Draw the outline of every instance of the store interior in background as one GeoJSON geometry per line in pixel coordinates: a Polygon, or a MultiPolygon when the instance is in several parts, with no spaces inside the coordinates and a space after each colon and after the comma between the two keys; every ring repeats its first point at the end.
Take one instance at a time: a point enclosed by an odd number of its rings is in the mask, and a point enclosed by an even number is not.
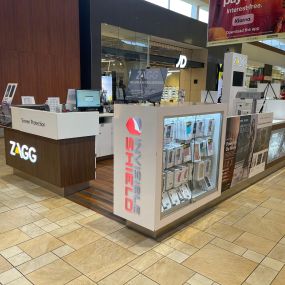
{"type": "Polygon", "coordinates": [[[162,100],[166,102],[177,102],[179,90],[184,90],[186,94],[186,101],[200,101],[200,91],[205,89],[206,83],[207,50],[203,48],[198,47],[184,43],[177,42],[152,36],[105,24],[101,25],[102,50],[101,69],[102,75],[102,89],[109,88],[112,84],[112,90],[115,100],[122,100],[127,85],[131,69],[162,68],[167,68],[168,71],[162,100]],[[187,63],[185,68],[177,68],[176,66],[181,55],[187,56],[187,63]]]}

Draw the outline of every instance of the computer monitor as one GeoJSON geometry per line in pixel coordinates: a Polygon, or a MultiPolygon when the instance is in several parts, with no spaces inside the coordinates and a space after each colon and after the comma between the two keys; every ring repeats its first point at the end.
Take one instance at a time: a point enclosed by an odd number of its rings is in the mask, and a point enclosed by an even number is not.
{"type": "Polygon", "coordinates": [[[100,108],[101,104],[100,99],[100,91],[96,90],[76,90],[76,107],[79,109],[96,109],[100,108]]]}

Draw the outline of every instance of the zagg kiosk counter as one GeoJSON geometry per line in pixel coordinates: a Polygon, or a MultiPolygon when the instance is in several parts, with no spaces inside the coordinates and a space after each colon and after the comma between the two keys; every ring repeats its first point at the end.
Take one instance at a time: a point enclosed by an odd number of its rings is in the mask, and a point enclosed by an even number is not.
{"type": "Polygon", "coordinates": [[[225,118],[226,108],[224,104],[212,105],[202,105],[182,104],[184,105],[163,106],[159,107],[138,105],[115,105],[114,130],[115,143],[114,148],[114,214],[126,219],[129,226],[143,229],[147,232],[155,233],[193,212],[221,195],[221,179],[225,133],[225,118]]]}
{"type": "Polygon", "coordinates": [[[95,137],[99,132],[99,112],[81,112],[59,113],[48,112],[15,107],[12,107],[12,128],[5,128],[5,139],[6,163],[10,166],[14,168],[15,174],[24,176],[38,183],[43,182],[48,183],[48,188],[60,194],[65,196],[89,187],[89,181],[95,179],[95,137]]]}

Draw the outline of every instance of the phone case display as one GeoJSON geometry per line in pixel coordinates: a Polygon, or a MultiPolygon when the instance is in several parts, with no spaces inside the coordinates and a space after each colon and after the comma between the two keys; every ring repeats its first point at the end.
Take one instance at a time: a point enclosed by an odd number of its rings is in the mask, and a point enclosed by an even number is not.
{"type": "Polygon", "coordinates": [[[166,214],[182,207],[190,203],[193,203],[209,193],[217,190],[220,149],[221,123],[221,114],[210,114],[205,115],[174,117],[164,119],[164,136],[163,157],[163,178],[165,182],[162,187],[162,212],[166,214]],[[166,194],[167,192],[171,202],[171,207],[165,207],[163,200],[166,194]]]}
{"type": "Polygon", "coordinates": [[[116,104],[114,108],[114,136],[116,140],[114,147],[114,214],[126,220],[129,226],[139,226],[154,233],[181,222],[182,218],[203,207],[221,195],[221,187],[223,152],[224,146],[220,144],[225,141],[225,115],[228,111],[225,104],[194,104],[184,103],[177,104],[154,106],[139,104],[116,104]]]}

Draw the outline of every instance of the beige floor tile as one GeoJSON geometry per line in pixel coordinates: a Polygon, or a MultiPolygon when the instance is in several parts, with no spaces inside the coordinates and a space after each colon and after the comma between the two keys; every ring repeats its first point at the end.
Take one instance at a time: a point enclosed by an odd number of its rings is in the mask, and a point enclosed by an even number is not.
{"type": "Polygon", "coordinates": [[[95,211],[91,210],[85,208],[85,211],[79,213],[85,217],[89,217],[94,215],[97,213],[95,211]]]}
{"type": "Polygon", "coordinates": [[[174,238],[171,238],[166,241],[163,243],[189,256],[193,255],[194,253],[198,251],[198,248],[192,246],[186,243],[182,242],[181,241],[174,238]]]}
{"type": "Polygon", "coordinates": [[[33,285],[31,282],[24,277],[22,277],[20,278],[15,280],[7,284],[10,285],[33,285]]]}
{"type": "Polygon", "coordinates": [[[91,216],[91,217],[82,220],[78,222],[103,236],[108,235],[119,230],[125,226],[115,221],[114,221],[102,216],[96,217],[91,216]],[[91,218],[91,221],[89,222],[85,222],[89,220],[89,218],[91,218]]]}
{"type": "MultiPolygon", "coordinates": [[[[282,225],[284,229],[285,227],[285,212],[281,212],[274,210],[272,210],[263,217],[266,219],[268,219],[274,222],[276,222],[281,225],[282,225]]],[[[285,208],[285,203],[284,206],[285,208]]]]}
{"type": "Polygon", "coordinates": [[[228,215],[224,217],[224,218],[220,220],[220,224],[221,223],[229,225],[232,225],[246,215],[253,210],[251,206],[241,206],[241,207],[233,211],[228,215]]]}
{"type": "Polygon", "coordinates": [[[279,271],[281,270],[284,265],[284,263],[277,260],[273,259],[269,257],[266,257],[262,262],[261,264],[274,270],[279,271]]]}
{"type": "Polygon", "coordinates": [[[142,241],[136,244],[131,247],[130,247],[127,249],[137,255],[140,255],[150,250],[158,244],[159,243],[150,238],[147,238],[142,241]]]}
{"type": "Polygon", "coordinates": [[[133,260],[136,256],[129,251],[119,246],[112,242],[105,239],[100,239],[89,245],[85,246],[73,253],[72,253],[65,257],[63,259],[83,273],[88,277],[96,282],[104,278],[129,262],[133,260]]]}
{"type": "Polygon", "coordinates": [[[128,248],[136,244],[141,242],[146,239],[146,237],[134,231],[127,228],[123,228],[105,237],[108,239],[112,241],[125,248],[128,248]]]}
{"type": "Polygon", "coordinates": [[[34,238],[41,235],[45,233],[45,231],[39,227],[37,226],[33,223],[26,225],[20,228],[20,230],[24,232],[26,234],[32,238],[34,238]]]}
{"type": "Polygon", "coordinates": [[[236,227],[242,230],[256,235],[276,242],[280,240],[283,236],[284,234],[282,228],[279,224],[271,221],[267,219],[261,218],[261,219],[254,215],[249,214],[236,223],[235,226],[236,227]]]}
{"type": "Polygon", "coordinates": [[[229,251],[238,255],[243,255],[247,250],[247,249],[230,242],[224,240],[219,238],[215,238],[215,239],[211,241],[211,244],[213,244],[221,248],[229,251]]]}
{"type": "Polygon", "coordinates": [[[212,235],[190,227],[178,233],[174,236],[175,238],[181,241],[189,244],[197,248],[201,248],[215,238],[216,237],[212,235]]]}
{"type": "Polygon", "coordinates": [[[250,250],[248,250],[243,254],[243,258],[244,257],[257,263],[261,263],[262,261],[265,257],[264,255],[260,254],[250,250]]]}
{"type": "Polygon", "coordinates": [[[270,268],[266,267],[262,265],[259,265],[255,270],[249,277],[246,281],[248,284],[255,285],[267,285],[271,284],[271,283],[278,273],[278,272],[270,268]]]}
{"type": "Polygon", "coordinates": [[[189,255],[183,253],[177,250],[174,250],[174,251],[167,255],[167,257],[174,261],[178,263],[181,263],[186,260],[189,256],[189,255]]]}
{"type": "Polygon", "coordinates": [[[176,285],[184,284],[190,277],[194,275],[193,271],[179,264],[168,258],[164,258],[159,261],[144,271],[143,274],[153,280],[162,285],[169,285],[178,284],[176,285]]]}
{"type": "Polygon", "coordinates": [[[75,203],[69,203],[71,204],[66,204],[65,207],[77,213],[80,213],[86,211],[86,207],[80,205],[75,203]]]}
{"type": "Polygon", "coordinates": [[[0,233],[3,233],[31,223],[41,219],[41,216],[36,213],[28,208],[26,207],[22,207],[24,208],[18,208],[14,210],[8,211],[0,214],[0,233]]]}
{"type": "Polygon", "coordinates": [[[163,258],[163,255],[160,254],[151,250],[151,251],[148,252],[140,256],[128,264],[130,266],[139,272],[141,272],[145,270],[149,267],[151,266],[158,261],[163,258]]]}
{"type": "Polygon", "coordinates": [[[159,284],[157,283],[143,275],[139,275],[137,276],[133,279],[127,283],[125,284],[128,285],[155,285],[159,284]]]}
{"type": "Polygon", "coordinates": [[[42,230],[44,230],[44,232],[48,232],[48,233],[56,230],[61,229],[61,227],[55,223],[51,223],[45,226],[42,226],[42,230]]]}
{"type": "Polygon", "coordinates": [[[1,256],[0,257],[0,274],[9,270],[13,267],[12,266],[6,259],[1,256]]]}
{"type": "Polygon", "coordinates": [[[277,260],[281,261],[281,262],[285,263],[285,245],[279,244],[277,244],[273,249],[268,256],[269,257],[270,257],[277,260]]]}
{"type": "Polygon", "coordinates": [[[39,285],[60,285],[65,284],[74,279],[80,276],[81,274],[80,272],[76,270],[65,262],[61,260],[57,260],[52,263],[41,268],[31,273],[26,276],[32,283],[39,285]]]}
{"type": "Polygon", "coordinates": [[[21,265],[17,267],[18,270],[25,275],[30,273],[40,268],[53,262],[59,258],[54,254],[50,252],[49,253],[42,255],[36,258],[21,265]]]}
{"type": "Polygon", "coordinates": [[[44,201],[40,202],[41,205],[50,209],[53,209],[61,207],[70,203],[72,203],[72,202],[64,198],[58,197],[53,197],[55,198],[48,199],[44,201]]]}
{"type": "Polygon", "coordinates": [[[269,199],[262,204],[260,205],[263,207],[279,211],[284,213],[285,211],[285,207],[284,209],[285,204],[283,200],[276,198],[271,198],[269,199]]]}
{"type": "Polygon", "coordinates": [[[243,232],[243,231],[232,226],[224,224],[217,222],[209,228],[208,227],[207,232],[211,234],[226,240],[232,242],[240,236],[243,232]]]}
{"type": "Polygon", "coordinates": [[[59,257],[63,257],[75,251],[74,249],[67,245],[64,245],[60,247],[54,250],[53,249],[53,253],[57,255],[59,257]]]}
{"type": "Polygon", "coordinates": [[[252,211],[251,214],[254,215],[255,215],[260,218],[265,216],[270,210],[271,209],[260,207],[258,207],[252,211]]]}
{"type": "Polygon", "coordinates": [[[8,261],[15,267],[20,265],[32,259],[31,258],[31,257],[25,253],[23,253],[25,252],[21,253],[15,256],[9,258],[8,261]]]}
{"type": "Polygon", "coordinates": [[[59,226],[63,227],[81,220],[85,217],[80,214],[76,214],[74,215],[69,217],[58,221],[56,222],[59,226]]]}
{"type": "Polygon", "coordinates": [[[220,220],[221,220],[221,216],[214,214],[211,213],[204,216],[198,217],[197,220],[192,223],[191,222],[191,227],[198,229],[202,231],[206,230],[209,227],[216,222],[220,220]]]}
{"type": "Polygon", "coordinates": [[[38,221],[34,222],[35,225],[39,227],[42,227],[47,225],[53,222],[51,222],[51,221],[46,218],[42,219],[38,221]]]}
{"type": "Polygon", "coordinates": [[[160,244],[153,248],[154,251],[162,255],[166,256],[175,250],[174,249],[174,248],[171,247],[166,245],[167,244],[160,243],[162,244],[160,244]]]}
{"type": "Polygon", "coordinates": [[[68,283],[66,284],[69,285],[96,285],[95,283],[85,276],[83,275],[75,279],[68,283]]]}
{"type": "Polygon", "coordinates": [[[58,208],[50,210],[46,212],[42,213],[43,216],[53,222],[55,222],[72,216],[76,214],[76,213],[64,207],[60,207],[62,208],[58,208]]]}
{"type": "Polygon", "coordinates": [[[276,244],[276,242],[271,241],[261,237],[255,235],[250,233],[245,232],[245,233],[240,236],[234,243],[242,247],[247,248],[258,253],[265,255],[267,255],[272,249],[276,244]]]}
{"type": "Polygon", "coordinates": [[[76,223],[69,225],[53,231],[49,232],[52,235],[58,238],[63,236],[76,230],[82,227],[82,226],[76,223]]]}
{"type": "Polygon", "coordinates": [[[285,267],[283,267],[283,268],[279,273],[274,280],[271,285],[284,285],[285,275],[285,267]]]}
{"type": "Polygon", "coordinates": [[[122,285],[129,281],[139,274],[139,272],[128,266],[125,266],[120,269],[116,271],[98,283],[100,285],[114,285],[114,284],[118,285],[122,285]]]}
{"type": "Polygon", "coordinates": [[[191,285],[212,285],[213,283],[213,281],[204,276],[197,273],[194,276],[189,279],[187,283],[191,285]]]}
{"type": "Polygon", "coordinates": [[[284,244],[285,246],[285,237],[283,238],[279,241],[280,244],[284,244]]]}
{"type": "Polygon", "coordinates": [[[3,257],[7,259],[11,257],[19,254],[23,252],[22,251],[18,246],[14,246],[9,248],[8,248],[0,252],[0,253],[3,257]]]}
{"type": "Polygon", "coordinates": [[[101,236],[93,231],[90,230],[86,228],[80,228],[59,238],[62,241],[70,246],[75,249],[78,249],[95,241],[101,238],[101,236]]]}
{"type": "Polygon", "coordinates": [[[2,213],[6,212],[10,210],[11,209],[5,206],[1,206],[0,209],[0,213],[2,213]]]}
{"type": "Polygon", "coordinates": [[[240,285],[251,273],[257,265],[256,263],[237,255],[209,244],[189,258],[183,263],[186,266],[204,276],[214,281],[224,285],[240,285]]]}
{"type": "Polygon", "coordinates": [[[20,278],[21,276],[22,278],[22,274],[19,271],[14,268],[13,268],[9,270],[0,274],[0,284],[7,284],[15,280],[20,278]]]}
{"type": "Polygon", "coordinates": [[[4,201],[2,201],[3,204],[8,207],[12,209],[14,209],[26,206],[30,204],[34,203],[34,200],[30,198],[26,197],[21,197],[17,198],[4,201]]]}
{"type": "Polygon", "coordinates": [[[8,248],[19,244],[30,239],[30,237],[25,234],[21,231],[17,229],[1,234],[0,235],[0,249],[1,251],[8,248]]]}
{"type": "Polygon", "coordinates": [[[63,242],[60,241],[51,235],[49,234],[45,234],[40,236],[23,243],[18,246],[29,255],[34,258],[51,251],[63,245],[63,242]]]}

